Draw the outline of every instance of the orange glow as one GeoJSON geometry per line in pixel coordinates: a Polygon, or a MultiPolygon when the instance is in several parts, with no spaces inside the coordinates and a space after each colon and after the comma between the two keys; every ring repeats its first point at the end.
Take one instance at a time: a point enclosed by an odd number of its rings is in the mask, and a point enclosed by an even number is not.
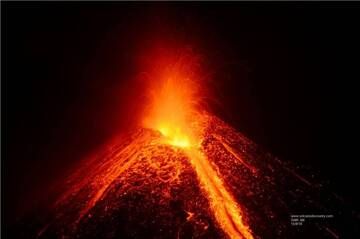
{"type": "Polygon", "coordinates": [[[176,62],[168,62],[163,68],[161,73],[157,74],[149,80],[154,81],[150,84],[149,95],[149,105],[143,123],[144,127],[153,129],[159,131],[164,137],[165,143],[178,147],[185,148],[198,145],[199,141],[198,129],[193,129],[192,120],[197,112],[199,90],[195,80],[190,77],[194,77],[194,69],[191,68],[193,57],[191,56],[184,56],[176,62]]]}

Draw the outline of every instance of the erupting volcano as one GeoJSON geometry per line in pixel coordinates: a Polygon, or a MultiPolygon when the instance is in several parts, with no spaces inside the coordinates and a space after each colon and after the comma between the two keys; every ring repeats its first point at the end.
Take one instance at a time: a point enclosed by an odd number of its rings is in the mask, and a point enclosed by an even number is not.
{"type": "MultiPolygon", "coordinates": [[[[254,143],[206,109],[203,95],[205,83],[201,81],[197,71],[198,63],[197,58],[192,54],[183,54],[155,68],[154,72],[147,73],[147,103],[138,128],[125,133],[117,138],[91,158],[84,160],[66,182],[66,190],[52,207],[52,213],[47,222],[37,234],[38,238],[232,238],[295,238],[296,232],[290,225],[290,215],[302,203],[302,208],[325,213],[328,204],[336,207],[337,203],[331,198],[320,204],[316,201],[303,200],[309,196],[317,195],[319,186],[294,171],[291,167],[259,149],[254,143]]],[[[313,224],[315,230],[310,230],[313,236],[326,234],[337,238],[337,232],[331,226],[331,220],[321,224],[313,224]]]]}

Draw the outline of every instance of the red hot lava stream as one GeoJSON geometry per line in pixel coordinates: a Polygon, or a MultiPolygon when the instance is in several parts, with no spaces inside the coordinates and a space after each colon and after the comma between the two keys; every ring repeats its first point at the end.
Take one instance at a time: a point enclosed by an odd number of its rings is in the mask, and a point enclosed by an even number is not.
{"type": "Polygon", "coordinates": [[[220,175],[213,169],[206,156],[201,150],[201,145],[203,137],[203,128],[207,121],[202,116],[203,113],[198,109],[198,85],[194,84],[195,80],[190,78],[187,72],[182,72],[181,66],[181,62],[179,62],[168,69],[160,82],[158,88],[154,89],[154,94],[151,101],[152,102],[149,114],[146,119],[145,126],[159,131],[165,137],[163,142],[183,149],[188,157],[192,166],[196,173],[200,184],[206,196],[210,202],[210,207],[218,223],[230,238],[244,238],[248,239],[253,238],[250,230],[248,226],[244,224],[240,207],[230,193],[225,187],[220,175]],[[189,122],[196,122],[192,124],[189,122]]]}

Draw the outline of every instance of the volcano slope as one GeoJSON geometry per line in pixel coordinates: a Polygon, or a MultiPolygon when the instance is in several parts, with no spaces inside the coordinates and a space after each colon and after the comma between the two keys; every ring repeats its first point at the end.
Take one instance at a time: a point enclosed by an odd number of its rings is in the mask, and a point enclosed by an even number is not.
{"type": "Polygon", "coordinates": [[[309,176],[300,176],[292,165],[282,162],[263,151],[243,135],[215,116],[203,112],[201,142],[195,148],[168,144],[161,133],[151,129],[140,128],[112,143],[93,157],[83,161],[64,185],[65,190],[54,204],[40,218],[39,213],[23,222],[21,229],[16,228],[16,238],[305,238],[351,238],[357,231],[355,214],[340,197],[330,191],[322,183],[315,183],[316,179],[309,176]],[[300,214],[316,214],[333,215],[328,218],[306,218],[302,225],[295,225],[290,216],[300,214]]]}
{"type": "Polygon", "coordinates": [[[263,238],[353,238],[358,231],[356,223],[358,217],[352,206],[327,189],[326,185],[313,177],[312,170],[302,170],[309,174],[299,173],[300,169],[277,159],[262,150],[243,135],[214,115],[210,113],[204,105],[206,83],[196,54],[180,51],[180,53],[164,57],[160,53],[149,58],[149,67],[141,67],[149,70],[144,74],[149,101],[146,105],[138,127],[115,139],[93,156],[79,163],[66,181],[61,181],[56,188],[59,193],[49,207],[45,205],[13,228],[14,238],[193,238],[238,238],[242,239],[263,238]],[[315,217],[301,217],[302,215],[315,217]]]}

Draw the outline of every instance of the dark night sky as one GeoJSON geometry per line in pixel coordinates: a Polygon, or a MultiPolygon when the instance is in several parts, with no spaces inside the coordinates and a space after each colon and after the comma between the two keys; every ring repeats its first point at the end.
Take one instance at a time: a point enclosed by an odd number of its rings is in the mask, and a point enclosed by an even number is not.
{"type": "Polygon", "coordinates": [[[225,4],[211,3],[154,4],[146,3],[26,3],[2,3],[2,62],[3,140],[5,152],[2,157],[3,195],[6,216],[10,218],[38,199],[37,195],[72,164],[95,149],[123,128],[131,119],[124,109],[134,108],[123,101],[135,90],[128,84],[139,72],[135,59],[156,39],[193,47],[203,56],[213,79],[211,85],[213,92],[221,104],[213,108],[224,119],[265,149],[281,159],[301,165],[309,165],[324,178],[330,180],[335,191],[349,200],[354,200],[354,183],[358,182],[355,126],[358,96],[356,82],[359,78],[359,38],[357,34],[360,17],[360,4],[314,3],[229,3],[225,4]]]}

